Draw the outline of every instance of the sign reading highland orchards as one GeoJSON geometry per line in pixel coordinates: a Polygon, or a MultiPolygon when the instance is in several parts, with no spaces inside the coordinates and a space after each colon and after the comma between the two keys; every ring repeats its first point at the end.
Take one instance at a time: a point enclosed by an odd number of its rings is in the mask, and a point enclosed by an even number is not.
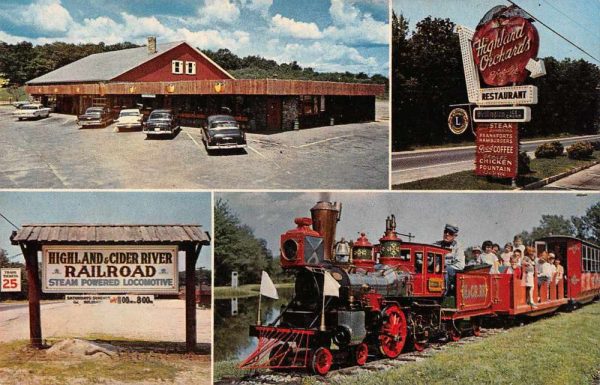
{"type": "Polygon", "coordinates": [[[473,37],[472,46],[475,63],[485,83],[491,86],[502,86],[515,83],[522,83],[527,77],[526,67],[529,61],[537,56],[539,45],[539,39],[537,31],[530,21],[522,17],[511,17],[507,19],[500,17],[491,20],[477,29],[473,37]]]}
{"type": "Polygon", "coordinates": [[[507,178],[513,178],[513,184],[518,172],[519,143],[518,138],[518,122],[528,122],[531,118],[531,108],[518,105],[537,103],[537,88],[532,85],[521,85],[529,75],[533,78],[545,75],[545,68],[542,60],[536,60],[539,47],[539,37],[531,16],[517,6],[496,6],[486,13],[474,31],[464,26],[458,26],[457,31],[460,43],[469,102],[479,105],[474,110],[473,120],[476,124],[476,155],[475,174],[507,178]]]}

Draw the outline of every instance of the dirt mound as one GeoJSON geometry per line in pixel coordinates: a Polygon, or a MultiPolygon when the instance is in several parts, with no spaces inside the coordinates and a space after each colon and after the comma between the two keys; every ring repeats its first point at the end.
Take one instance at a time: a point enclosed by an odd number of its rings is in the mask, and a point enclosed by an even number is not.
{"type": "Polygon", "coordinates": [[[103,344],[77,339],[66,339],[55,344],[45,352],[47,353],[45,354],[57,356],[70,356],[84,358],[100,358],[98,357],[112,358],[118,356],[120,349],[109,344],[103,344]]]}

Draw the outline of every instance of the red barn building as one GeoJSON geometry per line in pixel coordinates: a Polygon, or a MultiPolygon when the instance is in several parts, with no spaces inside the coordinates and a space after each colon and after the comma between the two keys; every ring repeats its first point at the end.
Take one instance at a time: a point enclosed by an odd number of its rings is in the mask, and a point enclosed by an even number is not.
{"type": "Polygon", "coordinates": [[[123,108],[140,107],[145,110],[157,108],[171,108],[177,111],[184,124],[199,125],[211,114],[222,113],[225,107],[248,129],[260,131],[265,130],[276,131],[293,129],[295,121],[302,128],[322,125],[371,121],[375,120],[375,96],[385,93],[385,85],[291,80],[265,79],[236,79],[204,54],[184,41],[157,45],[155,38],[149,37],[147,46],[91,55],[27,82],[26,92],[44,103],[53,102],[57,112],[80,114],[88,107],[96,105],[106,105],[117,111],[123,108]]]}

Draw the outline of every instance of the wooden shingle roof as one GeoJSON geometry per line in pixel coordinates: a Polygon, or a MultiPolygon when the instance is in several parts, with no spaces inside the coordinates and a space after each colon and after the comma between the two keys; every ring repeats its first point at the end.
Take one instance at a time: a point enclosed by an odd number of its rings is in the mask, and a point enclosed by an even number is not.
{"type": "Polygon", "coordinates": [[[113,244],[136,243],[142,244],[189,243],[205,245],[210,245],[210,235],[202,229],[200,225],[181,224],[167,225],[93,224],[66,224],[26,224],[12,234],[11,241],[13,245],[30,242],[47,243],[68,243],[79,244],[92,243],[113,244]]]}

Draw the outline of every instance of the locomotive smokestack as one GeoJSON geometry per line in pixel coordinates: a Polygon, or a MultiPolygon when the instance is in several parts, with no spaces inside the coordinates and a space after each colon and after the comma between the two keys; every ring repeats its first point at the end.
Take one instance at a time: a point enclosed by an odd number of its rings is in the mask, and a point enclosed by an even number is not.
{"type": "MultiPolygon", "coordinates": [[[[323,237],[324,245],[324,258],[327,260],[333,260],[333,246],[336,230],[336,223],[340,220],[342,203],[326,201],[319,201],[311,210],[311,215],[313,223],[313,228],[323,237]]],[[[325,193],[329,197],[329,193],[325,193]]]]}

